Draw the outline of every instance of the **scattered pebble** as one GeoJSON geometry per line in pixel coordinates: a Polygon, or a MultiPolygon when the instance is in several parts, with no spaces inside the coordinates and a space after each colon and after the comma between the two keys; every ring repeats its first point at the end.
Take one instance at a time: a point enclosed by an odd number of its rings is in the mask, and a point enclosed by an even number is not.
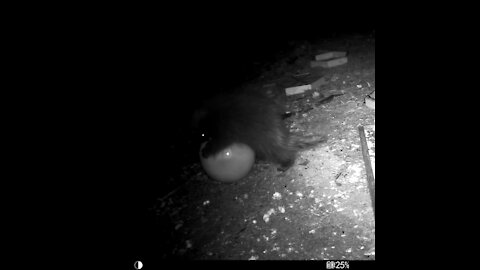
{"type": "Polygon", "coordinates": [[[275,212],[276,211],[272,208],[273,209],[270,209],[267,213],[263,215],[263,220],[266,222],[264,223],[268,223],[270,219],[270,215],[274,214],[275,212]]]}
{"type": "Polygon", "coordinates": [[[375,254],[375,250],[373,247],[373,249],[365,253],[364,255],[369,256],[374,256],[375,254]]]}

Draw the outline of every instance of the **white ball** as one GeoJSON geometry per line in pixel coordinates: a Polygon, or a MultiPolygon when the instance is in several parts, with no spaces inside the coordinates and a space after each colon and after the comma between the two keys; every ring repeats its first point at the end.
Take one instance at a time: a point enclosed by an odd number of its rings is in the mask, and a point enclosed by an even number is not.
{"type": "Polygon", "coordinates": [[[203,142],[200,148],[200,157],[203,168],[210,177],[216,180],[226,182],[232,182],[237,181],[247,176],[253,166],[255,159],[255,153],[248,145],[237,143],[232,144],[215,155],[205,158],[201,154],[202,150],[208,142],[203,142]]]}

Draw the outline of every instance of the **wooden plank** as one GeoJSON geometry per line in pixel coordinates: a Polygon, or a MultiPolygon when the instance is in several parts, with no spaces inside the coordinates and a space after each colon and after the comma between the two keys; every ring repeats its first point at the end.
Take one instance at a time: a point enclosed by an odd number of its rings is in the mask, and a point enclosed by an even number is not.
{"type": "Polygon", "coordinates": [[[368,147],[365,134],[364,127],[360,126],[358,127],[360,139],[362,149],[362,153],[365,165],[367,178],[367,182],[371,199],[374,216],[375,218],[375,180],[368,151],[368,147]]]}

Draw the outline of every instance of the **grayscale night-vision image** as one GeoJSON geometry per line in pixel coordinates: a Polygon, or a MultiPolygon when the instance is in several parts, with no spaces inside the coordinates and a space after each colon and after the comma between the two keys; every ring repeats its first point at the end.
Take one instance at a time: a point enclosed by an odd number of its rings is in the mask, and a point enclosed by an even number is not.
{"type": "Polygon", "coordinates": [[[144,28],[125,25],[102,30],[91,39],[79,39],[78,61],[85,64],[78,82],[79,87],[71,97],[79,103],[76,118],[83,126],[74,130],[79,138],[75,143],[83,154],[78,187],[88,186],[82,201],[92,200],[92,209],[99,214],[98,224],[115,246],[123,252],[122,258],[131,269],[153,269],[165,261],[314,260],[331,269],[346,268],[357,261],[375,262],[375,28],[373,23],[359,20],[347,23],[310,18],[306,20],[278,17],[247,23],[243,20],[205,22],[201,20],[182,24],[170,20],[144,28]],[[111,216],[112,225],[102,225],[101,220],[111,216]],[[96,207],[97,196],[103,207],[96,207]]]}

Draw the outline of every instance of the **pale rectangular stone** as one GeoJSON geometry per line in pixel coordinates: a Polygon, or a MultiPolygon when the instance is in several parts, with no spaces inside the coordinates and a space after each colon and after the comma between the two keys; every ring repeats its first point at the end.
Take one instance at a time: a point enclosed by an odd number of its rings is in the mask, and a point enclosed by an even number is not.
{"type": "Polygon", "coordinates": [[[290,87],[285,89],[286,93],[287,96],[292,95],[299,94],[305,92],[307,90],[311,90],[312,88],[313,87],[309,84],[305,85],[301,85],[301,86],[290,87]]]}
{"type": "Polygon", "coordinates": [[[346,56],[346,52],[340,51],[329,51],[331,52],[326,52],[315,56],[315,60],[318,61],[322,61],[330,59],[335,58],[345,57],[346,56]]]}
{"type": "Polygon", "coordinates": [[[329,68],[337,66],[342,65],[348,62],[348,61],[347,57],[340,57],[342,58],[338,58],[326,61],[312,61],[310,62],[310,66],[313,68],[318,67],[329,68]]]}
{"type": "Polygon", "coordinates": [[[327,83],[324,77],[322,77],[317,80],[311,83],[311,89],[317,89],[321,86],[327,84],[327,83]]]}

